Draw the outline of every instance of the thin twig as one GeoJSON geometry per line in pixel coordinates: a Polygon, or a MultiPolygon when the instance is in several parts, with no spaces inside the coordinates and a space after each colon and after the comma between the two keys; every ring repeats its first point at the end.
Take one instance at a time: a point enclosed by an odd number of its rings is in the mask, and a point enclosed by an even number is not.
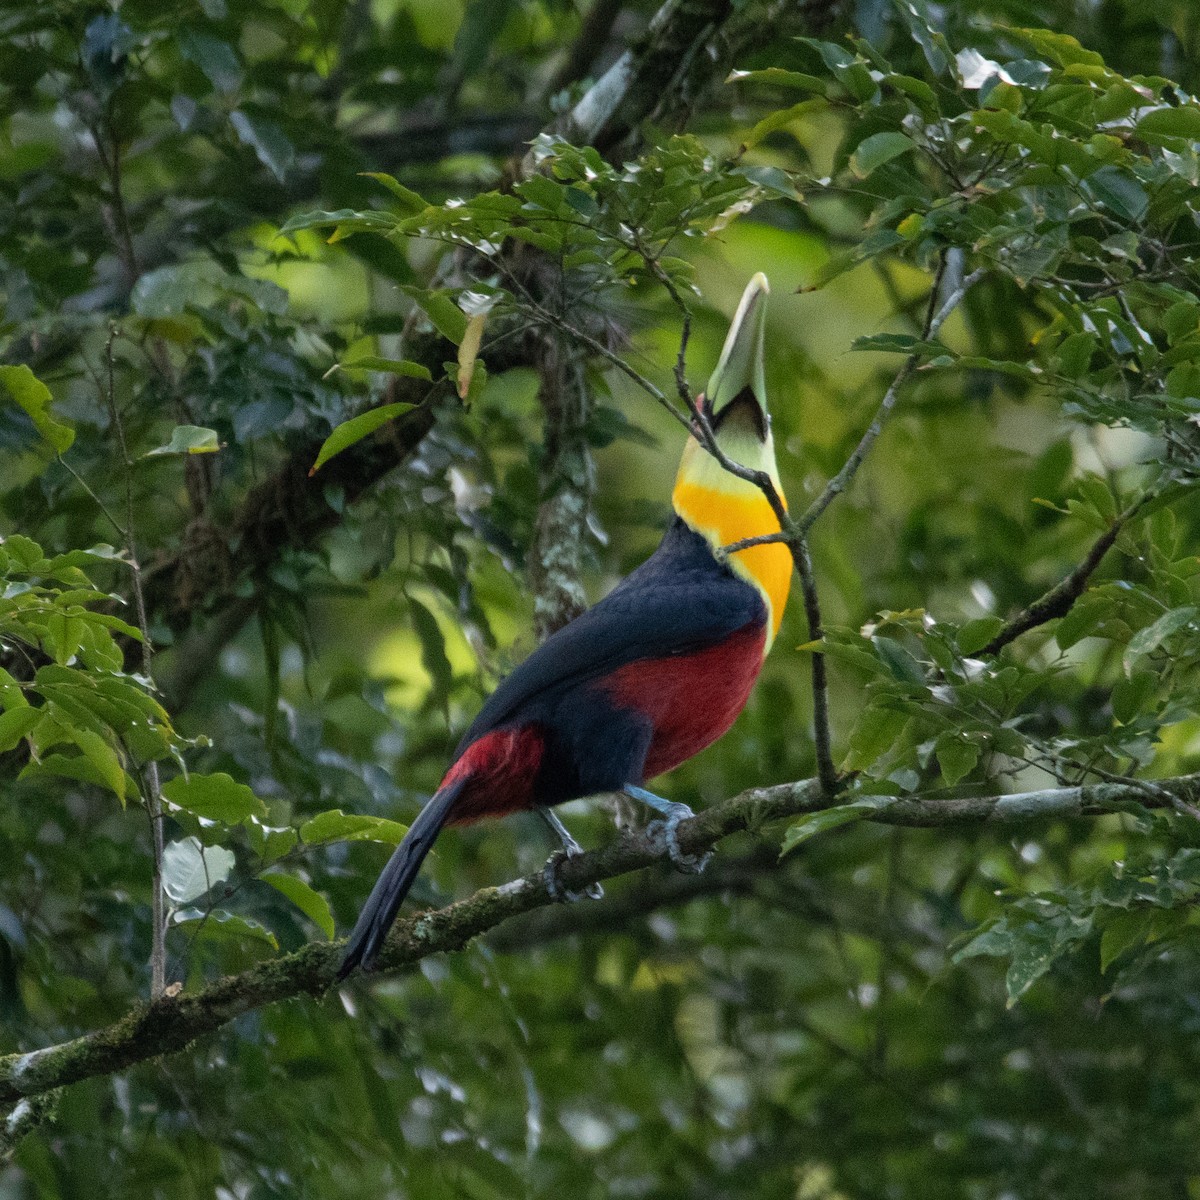
{"type": "Polygon", "coordinates": [[[662,266],[660,261],[648,250],[636,229],[634,233],[634,247],[651,273],[667,292],[671,300],[680,313],[682,323],[679,348],[676,358],[674,373],[677,393],[686,411],[691,412],[695,406],[693,397],[686,375],[686,357],[691,334],[692,313],[689,307],[679,292],[669,274],[662,266]]]}
{"type": "MultiPolygon", "coordinates": [[[[111,423],[116,434],[124,468],[126,509],[125,536],[138,625],[141,635],[141,658],[143,675],[150,683],[153,652],[135,537],[133,479],[134,462],[130,454],[115,394],[115,378],[113,346],[118,333],[116,326],[112,324],[106,344],[106,384],[104,394],[111,423]]],[[[150,822],[153,860],[152,891],[151,1000],[157,999],[165,990],[165,918],[162,879],[164,844],[162,821],[162,794],[157,762],[152,759],[145,766],[147,812],[150,822]]]]}
{"type": "Polygon", "coordinates": [[[720,548],[721,553],[727,556],[757,546],[782,543],[791,545],[796,535],[790,532],[779,531],[774,533],[745,538],[725,545],[720,548]]]}
{"type": "MultiPolygon", "coordinates": [[[[899,396],[900,390],[919,364],[921,355],[911,353],[889,386],[870,424],[843,467],[795,523],[802,533],[807,533],[834,499],[847,489],[878,437],[899,396]]],[[[922,334],[922,341],[931,341],[968,291],[987,271],[981,267],[969,274],[938,308],[937,303],[947,259],[943,256],[934,280],[922,334]]]]}
{"type": "Polygon", "coordinates": [[[110,102],[104,129],[92,127],[91,131],[101,163],[107,175],[111,193],[112,213],[112,229],[117,245],[117,255],[124,273],[127,288],[132,289],[142,274],[134,245],[130,223],[123,196],[121,150],[113,119],[110,102]],[[107,129],[111,139],[110,154],[105,151],[104,133],[107,129]]]}
{"type": "Polygon", "coordinates": [[[1095,542],[1084,559],[1069,574],[1009,621],[979,653],[994,657],[1005,647],[1023,634],[1052,620],[1066,615],[1085,590],[1092,575],[1123,529],[1157,493],[1153,491],[1142,496],[1114,519],[1111,525],[1095,542]]]}
{"type": "MultiPolygon", "coordinates": [[[[811,654],[811,684],[813,704],[813,734],[818,777],[825,795],[833,797],[839,790],[839,776],[833,761],[828,699],[828,688],[825,655],[818,649],[811,654]]],[[[789,544],[800,579],[810,641],[816,643],[823,641],[823,626],[815,578],[807,540],[802,536],[789,544]]]]}

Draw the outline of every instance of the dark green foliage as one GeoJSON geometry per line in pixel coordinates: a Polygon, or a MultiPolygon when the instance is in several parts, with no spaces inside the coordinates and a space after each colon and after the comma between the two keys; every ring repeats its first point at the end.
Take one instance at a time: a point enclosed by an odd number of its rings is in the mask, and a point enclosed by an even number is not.
{"type": "MultiPolygon", "coordinates": [[[[397,2],[10,3],[0,4],[0,983],[6,1056],[114,1026],[167,1036],[148,1013],[154,793],[161,790],[168,977],[189,997],[226,974],[201,1040],[171,1056],[72,1085],[14,1113],[0,1197],[580,1196],[1181,1198],[1200,1194],[1198,819],[1154,783],[1199,769],[1200,372],[1198,31],[1192,5],[996,0],[933,7],[862,0],[850,18],[800,5],[766,29],[759,3],[674,5],[651,31],[648,4],[397,2]],[[815,774],[809,666],[823,652],[831,675],[832,742],[848,788],[836,806],[726,842],[700,882],[654,874],[611,881],[605,928],[581,907],[526,915],[416,971],[314,998],[369,886],[494,681],[529,649],[545,507],[566,497],[586,532],[570,558],[594,597],[644,557],[665,518],[688,392],[707,376],[744,278],[760,269],[773,283],[768,373],[784,486],[799,517],[847,461],[898,377],[877,444],[810,531],[827,638],[814,644],[794,602],[748,709],[729,737],[658,785],[672,798],[708,802],[815,774]],[[1019,792],[1023,812],[1078,812],[1075,783],[1136,781],[1107,812],[1021,825],[956,817],[952,802],[1019,792]],[[587,146],[569,114],[630,39],[634,82],[587,146]],[[572,443],[544,408],[545,380],[567,378],[582,398],[572,443]],[[931,829],[883,827],[916,804],[931,829]]],[[[533,817],[443,836],[413,896],[436,905],[538,868],[548,848],[533,817]]],[[[586,844],[615,837],[596,805],[565,814],[586,844]]]]}

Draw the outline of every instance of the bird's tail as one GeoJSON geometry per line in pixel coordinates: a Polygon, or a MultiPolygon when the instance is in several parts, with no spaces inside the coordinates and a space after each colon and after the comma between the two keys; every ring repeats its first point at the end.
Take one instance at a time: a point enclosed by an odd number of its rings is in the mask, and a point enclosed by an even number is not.
{"type": "Polygon", "coordinates": [[[348,941],[346,951],[338,971],[337,980],[342,981],[357,967],[372,970],[381,946],[437,835],[450,816],[452,808],[467,781],[465,776],[439,789],[421,810],[379,877],[362,910],[348,941]]]}

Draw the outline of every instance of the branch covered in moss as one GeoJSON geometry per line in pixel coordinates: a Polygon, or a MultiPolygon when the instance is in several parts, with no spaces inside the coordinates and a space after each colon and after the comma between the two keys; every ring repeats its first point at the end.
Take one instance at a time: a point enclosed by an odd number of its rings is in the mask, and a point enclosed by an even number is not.
{"type": "Polygon", "coordinates": [[[540,642],[583,612],[588,603],[581,579],[589,534],[589,520],[595,488],[595,470],[587,438],[588,421],[595,402],[586,377],[586,361],[583,349],[564,338],[546,334],[538,356],[539,402],[543,411],[544,440],[539,469],[540,500],[528,564],[529,585],[534,598],[535,634],[540,642]]]}
{"type": "MultiPolygon", "coordinates": [[[[321,996],[333,985],[344,947],[339,943],[316,943],[220,980],[196,992],[168,995],[136,1009],[106,1028],[54,1046],[0,1058],[0,1103],[12,1104],[88,1078],[114,1074],[145,1061],[180,1050],[245,1013],[300,995],[321,996]]],[[[925,827],[1024,822],[1038,819],[1100,815],[1133,803],[1152,807],[1175,798],[1193,801],[1200,797],[1200,774],[1157,781],[1152,795],[1141,781],[1096,784],[1024,793],[948,799],[894,799],[863,810],[864,819],[895,825],[925,827]]],[[[397,922],[380,957],[381,972],[407,971],[429,955],[459,951],[476,937],[502,926],[513,918],[554,904],[541,872],[498,887],[484,888],[465,900],[397,922]]],[[[700,854],[737,832],[759,830],[767,823],[814,813],[833,806],[816,779],[749,790],[686,821],[678,827],[678,843],[686,854],[700,854]]],[[[653,827],[561,864],[561,884],[573,891],[582,891],[587,885],[668,861],[666,849],[653,827]]],[[[587,906],[579,906],[581,929],[587,922],[587,906]]]]}

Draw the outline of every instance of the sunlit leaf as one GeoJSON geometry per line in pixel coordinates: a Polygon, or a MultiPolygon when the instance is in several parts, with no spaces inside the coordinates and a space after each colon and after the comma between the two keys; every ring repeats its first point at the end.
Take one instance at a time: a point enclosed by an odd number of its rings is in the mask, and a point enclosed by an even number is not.
{"type": "Polygon", "coordinates": [[[811,838],[847,824],[859,821],[894,804],[897,798],[889,796],[867,796],[842,805],[805,815],[792,823],[785,834],[781,855],[786,855],[811,838]]]}
{"type": "Polygon", "coordinates": [[[181,840],[171,842],[164,848],[163,863],[163,887],[173,904],[177,906],[193,901],[227,879],[235,864],[235,855],[226,848],[218,846],[205,847],[196,837],[188,837],[181,840]]]}
{"type": "Polygon", "coordinates": [[[383,818],[359,814],[347,814],[340,809],[324,812],[304,823],[299,830],[301,839],[307,846],[339,841],[376,841],[397,846],[407,831],[407,827],[397,822],[383,818]]]}
{"type": "Polygon", "coordinates": [[[175,426],[168,443],[145,452],[144,457],[171,455],[213,453],[221,448],[217,432],[211,429],[188,425],[175,426]]]}
{"type": "Polygon", "coordinates": [[[185,777],[181,775],[165,783],[162,788],[163,795],[171,804],[196,816],[229,825],[241,823],[252,817],[264,818],[267,814],[266,806],[250,788],[224,773],[203,774],[192,772],[185,777]]]}
{"type": "Polygon", "coordinates": [[[415,406],[409,403],[397,402],[379,406],[337,426],[322,445],[309,474],[313,475],[330,459],[363,439],[396,417],[412,410],[415,406]]]}
{"type": "Polygon", "coordinates": [[[263,873],[259,878],[280,892],[316,924],[328,939],[335,937],[335,924],[328,902],[324,897],[298,876],[277,871],[263,873]]]}
{"type": "Polygon", "coordinates": [[[52,397],[48,388],[35,376],[28,366],[23,364],[16,366],[0,365],[0,381],[10,397],[28,414],[39,434],[60,454],[69,449],[75,439],[75,431],[71,426],[55,418],[50,411],[52,397]]]}

